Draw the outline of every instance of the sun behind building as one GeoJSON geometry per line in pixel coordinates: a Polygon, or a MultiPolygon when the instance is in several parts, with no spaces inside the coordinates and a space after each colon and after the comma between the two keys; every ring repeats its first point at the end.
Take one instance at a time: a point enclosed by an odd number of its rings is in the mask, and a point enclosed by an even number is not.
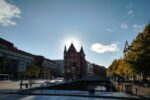
{"type": "Polygon", "coordinates": [[[82,46],[79,52],[78,53],[76,49],[73,44],[72,42],[68,50],[67,49],[65,45],[64,54],[64,76],[65,80],[79,80],[83,78],[85,76],[86,72],[86,63],[85,56],[82,46]]]}

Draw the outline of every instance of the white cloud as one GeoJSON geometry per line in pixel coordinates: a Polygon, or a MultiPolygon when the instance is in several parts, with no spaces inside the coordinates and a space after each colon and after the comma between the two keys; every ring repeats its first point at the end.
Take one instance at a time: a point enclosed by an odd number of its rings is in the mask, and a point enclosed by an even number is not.
{"type": "Polygon", "coordinates": [[[99,53],[112,52],[118,51],[119,50],[117,46],[117,44],[104,45],[99,43],[94,43],[93,45],[92,43],[91,50],[96,52],[99,53]]]}
{"type": "Polygon", "coordinates": [[[107,28],[106,31],[111,32],[113,32],[113,30],[109,28],[107,28]]]}
{"type": "Polygon", "coordinates": [[[134,15],[135,17],[135,11],[132,9],[128,10],[128,11],[125,17],[129,18],[127,19],[132,19],[133,17],[134,15]]]}
{"type": "Polygon", "coordinates": [[[0,0],[0,24],[3,26],[9,26],[16,25],[16,22],[12,21],[13,18],[19,18],[21,13],[20,9],[16,6],[7,2],[4,0],[0,0]]]}
{"type": "Polygon", "coordinates": [[[128,27],[128,25],[126,24],[121,24],[121,29],[127,29],[128,27]]]}
{"type": "Polygon", "coordinates": [[[131,11],[128,11],[128,16],[133,16],[134,12],[133,14],[133,10],[129,10],[131,11]]]}
{"type": "Polygon", "coordinates": [[[134,31],[137,32],[142,32],[144,28],[144,25],[142,25],[134,24],[133,27],[134,31]]]}

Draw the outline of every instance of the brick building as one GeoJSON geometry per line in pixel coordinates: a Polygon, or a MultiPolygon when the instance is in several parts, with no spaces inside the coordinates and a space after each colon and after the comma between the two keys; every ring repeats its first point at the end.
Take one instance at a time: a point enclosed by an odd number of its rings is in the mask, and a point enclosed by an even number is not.
{"type": "Polygon", "coordinates": [[[103,66],[95,64],[91,64],[93,65],[93,71],[94,75],[100,75],[98,76],[106,77],[106,68],[103,66]]]}
{"type": "Polygon", "coordinates": [[[86,63],[85,56],[82,46],[79,52],[78,53],[76,49],[73,44],[72,42],[68,50],[67,50],[65,45],[64,54],[64,76],[65,80],[79,80],[83,78],[85,76],[86,72],[86,63]]]}

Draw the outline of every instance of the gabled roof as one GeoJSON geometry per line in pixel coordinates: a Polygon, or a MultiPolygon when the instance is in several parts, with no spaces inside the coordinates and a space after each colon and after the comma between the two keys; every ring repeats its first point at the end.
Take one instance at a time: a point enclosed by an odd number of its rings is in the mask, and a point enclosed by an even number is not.
{"type": "Polygon", "coordinates": [[[74,46],[72,42],[68,50],[68,52],[77,52],[77,51],[74,46]]]}

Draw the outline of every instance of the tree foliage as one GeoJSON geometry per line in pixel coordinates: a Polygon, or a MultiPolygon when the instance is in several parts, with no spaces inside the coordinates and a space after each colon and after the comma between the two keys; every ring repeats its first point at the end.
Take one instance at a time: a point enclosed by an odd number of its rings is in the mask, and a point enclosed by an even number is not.
{"type": "Polygon", "coordinates": [[[121,76],[126,75],[130,75],[142,73],[144,75],[150,75],[150,22],[145,28],[143,32],[139,33],[136,37],[132,42],[128,51],[126,55],[123,59],[114,60],[110,66],[109,65],[109,70],[113,72],[113,74],[121,76]]]}
{"type": "Polygon", "coordinates": [[[35,64],[31,64],[27,66],[27,69],[25,73],[25,76],[29,78],[37,78],[38,77],[40,72],[40,68],[36,65],[35,64]]]}
{"type": "Polygon", "coordinates": [[[145,28],[143,32],[138,34],[136,38],[132,41],[131,46],[131,48],[127,54],[128,55],[124,58],[127,63],[135,69],[133,70],[137,73],[148,74],[150,74],[150,22],[145,28]]]}
{"type": "Polygon", "coordinates": [[[109,71],[113,72],[113,75],[115,75],[123,77],[124,75],[128,76],[132,74],[133,72],[132,73],[132,68],[124,61],[125,60],[121,58],[119,59],[116,60],[116,58],[112,63],[109,68],[109,71]]]}
{"type": "Polygon", "coordinates": [[[43,72],[43,76],[46,78],[50,78],[51,77],[51,73],[50,70],[44,70],[43,72]]]}

